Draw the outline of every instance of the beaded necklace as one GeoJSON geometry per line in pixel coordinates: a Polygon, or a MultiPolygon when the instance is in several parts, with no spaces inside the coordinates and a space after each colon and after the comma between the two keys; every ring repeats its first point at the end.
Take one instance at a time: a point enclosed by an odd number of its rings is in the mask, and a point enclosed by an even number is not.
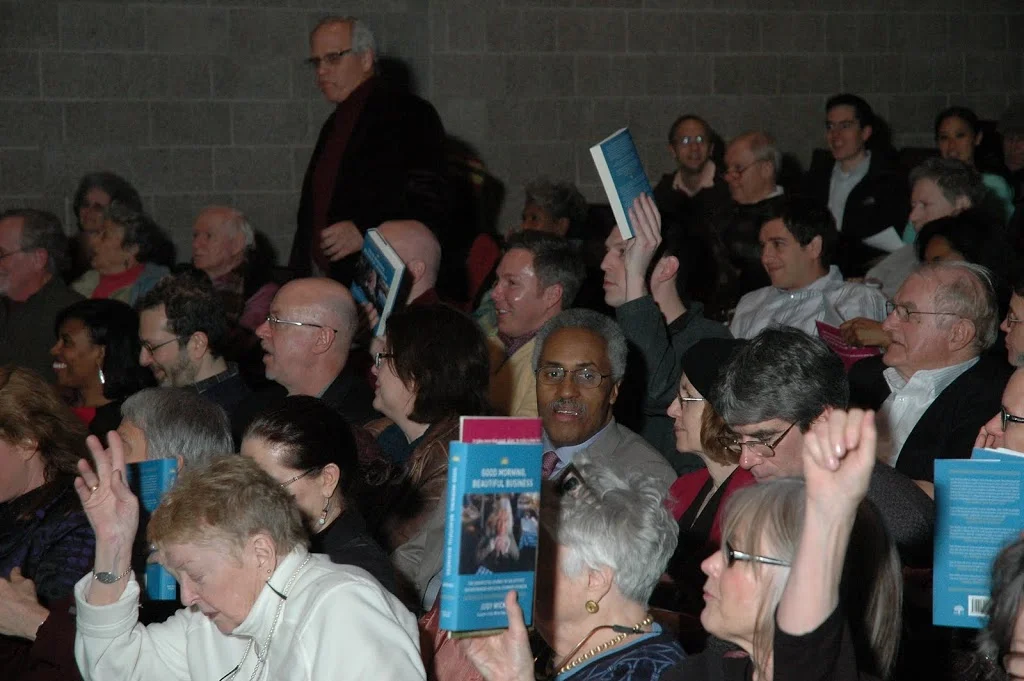
{"type": "Polygon", "coordinates": [[[630,635],[642,633],[643,628],[653,623],[653,617],[649,614],[645,619],[633,626],[628,628],[621,625],[602,625],[594,628],[583,638],[565,658],[565,660],[573,660],[557,668],[555,676],[566,672],[576,667],[597,655],[611,648],[620,643],[630,635]],[[573,659],[578,651],[590,637],[599,630],[608,628],[620,633],[608,641],[593,648],[582,655],[573,659]]]}

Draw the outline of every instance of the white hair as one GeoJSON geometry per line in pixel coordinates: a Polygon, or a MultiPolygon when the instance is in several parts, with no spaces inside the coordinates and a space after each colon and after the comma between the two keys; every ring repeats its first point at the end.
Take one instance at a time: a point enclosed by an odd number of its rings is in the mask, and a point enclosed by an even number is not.
{"type": "Polygon", "coordinates": [[[310,33],[311,38],[321,27],[337,24],[348,24],[351,28],[351,48],[353,52],[360,53],[371,52],[376,63],[378,51],[376,38],[366,21],[352,16],[330,15],[319,20],[310,33]]]}

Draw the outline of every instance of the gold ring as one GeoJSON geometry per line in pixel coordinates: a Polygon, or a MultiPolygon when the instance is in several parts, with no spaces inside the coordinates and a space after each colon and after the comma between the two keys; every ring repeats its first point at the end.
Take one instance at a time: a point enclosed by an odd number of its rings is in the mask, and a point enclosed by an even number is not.
{"type": "Polygon", "coordinates": [[[97,485],[90,487],[90,491],[94,493],[94,492],[98,490],[99,486],[100,485],[97,485]]]}

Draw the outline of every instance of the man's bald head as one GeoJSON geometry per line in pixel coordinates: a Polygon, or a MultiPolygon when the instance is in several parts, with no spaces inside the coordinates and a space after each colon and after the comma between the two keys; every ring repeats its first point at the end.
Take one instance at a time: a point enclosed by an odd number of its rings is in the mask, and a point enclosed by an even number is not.
{"type": "Polygon", "coordinates": [[[338,282],[328,278],[305,278],[294,280],[283,286],[275,297],[275,301],[285,300],[291,309],[308,313],[309,317],[302,320],[321,325],[336,330],[337,334],[333,350],[347,355],[358,320],[355,301],[347,288],[338,282]]]}
{"type": "Polygon", "coordinates": [[[405,264],[412,279],[408,301],[412,301],[436,285],[441,262],[441,247],[433,232],[422,223],[414,220],[396,220],[382,223],[378,228],[378,232],[392,247],[405,264]]]}
{"type": "Polygon", "coordinates": [[[242,212],[229,206],[212,205],[202,209],[193,226],[193,264],[214,278],[224,275],[240,265],[245,259],[246,251],[254,245],[254,230],[242,212]]]}

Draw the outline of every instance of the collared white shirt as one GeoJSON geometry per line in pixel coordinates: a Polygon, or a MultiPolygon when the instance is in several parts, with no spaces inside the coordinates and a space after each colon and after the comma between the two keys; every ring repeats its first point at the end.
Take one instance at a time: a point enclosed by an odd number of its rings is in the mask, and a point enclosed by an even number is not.
{"type": "Polygon", "coordinates": [[[879,441],[889,443],[889,452],[879,447],[878,458],[895,466],[904,445],[920,419],[937,397],[961,375],[977,363],[980,358],[976,357],[961,363],[938,369],[917,371],[906,381],[895,368],[890,367],[884,370],[883,375],[891,391],[879,410],[879,441]]]}
{"type": "Polygon", "coordinates": [[[885,299],[877,289],[863,284],[845,282],[837,266],[832,265],[827,274],[801,289],[789,291],[770,286],[749,293],[741,297],[729,329],[736,338],[750,339],[772,324],[797,328],[811,335],[817,335],[815,322],[820,321],[837,327],[844,321],[857,317],[865,317],[879,321],[886,319],[885,299]]]}
{"type": "Polygon", "coordinates": [[[870,164],[871,152],[867,151],[863,160],[854,168],[848,172],[843,171],[839,162],[834,163],[830,184],[828,206],[835,219],[837,229],[841,231],[846,203],[850,194],[854,188],[867,174],[870,164]]]}
{"type": "Polygon", "coordinates": [[[543,433],[542,441],[545,452],[554,451],[559,458],[550,476],[553,479],[557,478],[560,472],[571,463],[575,455],[588,447],[595,441],[616,421],[612,417],[609,422],[596,433],[584,442],[574,445],[569,445],[558,448],[554,447],[546,432],[543,433]]]}

